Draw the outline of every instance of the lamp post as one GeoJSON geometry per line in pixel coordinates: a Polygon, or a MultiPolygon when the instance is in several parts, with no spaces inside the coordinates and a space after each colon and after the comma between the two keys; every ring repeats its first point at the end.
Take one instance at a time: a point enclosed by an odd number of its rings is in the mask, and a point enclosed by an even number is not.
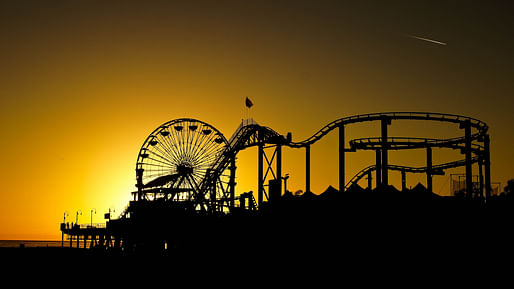
{"type": "MultiPolygon", "coordinates": [[[[82,215],[82,214],[81,210],[77,210],[76,213],[76,220],[75,227],[78,229],[80,229],[80,226],[78,224],[78,218],[79,214],[82,215]]],[[[77,248],[79,248],[79,242],[80,236],[77,231],[77,248]]],[[[73,238],[71,238],[70,243],[70,247],[72,246],[72,242],[73,238]]]]}
{"type": "Polygon", "coordinates": [[[284,181],[284,193],[287,193],[287,181],[289,178],[289,174],[287,174],[283,177],[282,178],[284,181]]]}
{"type": "Polygon", "coordinates": [[[78,218],[79,214],[82,215],[82,214],[81,210],[77,210],[76,213],[76,221],[75,226],[79,225],[78,224],[78,218]]]}
{"type": "Polygon", "coordinates": [[[109,208],[108,213],[104,215],[104,219],[108,219],[110,222],[111,218],[111,212],[115,212],[115,211],[113,208],[111,211],[111,208],[109,208]]]}
{"type": "Polygon", "coordinates": [[[66,227],[66,216],[69,216],[69,213],[66,211],[64,211],[64,215],[63,222],[61,226],[62,237],[61,242],[61,247],[64,247],[64,229],[68,229],[66,227]]]}
{"type": "Polygon", "coordinates": [[[91,210],[91,229],[93,226],[93,213],[96,214],[96,209],[94,208],[92,209],[91,210]]]}

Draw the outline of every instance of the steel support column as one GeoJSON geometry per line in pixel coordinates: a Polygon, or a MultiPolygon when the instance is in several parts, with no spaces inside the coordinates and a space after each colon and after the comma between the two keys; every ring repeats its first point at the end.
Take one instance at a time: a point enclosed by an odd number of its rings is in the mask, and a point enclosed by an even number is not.
{"type": "Polygon", "coordinates": [[[381,121],[382,153],[382,160],[381,165],[382,177],[381,184],[384,189],[387,189],[388,185],[388,131],[388,127],[391,123],[391,119],[386,117],[385,117],[381,119],[381,121]]]}
{"type": "Polygon", "coordinates": [[[342,126],[339,126],[339,174],[339,190],[340,192],[344,192],[345,186],[345,149],[344,151],[345,143],[345,129],[344,125],[340,125],[342,126]]]}
{"type": "Polygon", "coordinates": [[[235,189],[236,181],[235,183],[236,173],[236,160],[235,156],[231,159],[229,168],[230,172],[229,189],[229,198],[230,198],[229,202],[229,206],[231,209],[234,208],[235,204],[234,199],[235,201],[235,189]]]}
{"type": "Polygon", "coordinates": [[[306,183],[305,192],[310,192],[310,145],[308,145],[304,148],[306,148],[306,183]]]}
{"type": "Polygon", "coordinates": [[[478,160],[479,179],[479,194],[480,198],[483,198],[484,194],[484,184],[483,167],[483,163],[482,156],[480,156],[478,160]]]}
{"type": "Polygon", "coordinates": [[[278,182],[278,188],[281,195],[282,189],[282,172],[281,168],[282,160],[282,145],[278,144],[276,148],[276,178],[278,182]]]}
{"type": "Polygon", "coordinates": [[[402,191],[405,191],[406,189],[406,174],[405,170],[401,170],[401,177],[402,187],[402,191]]]}
{"type": "Polygon", "coordinates": [[[469,121],[467,121],[461,124],[461,128],[463,128],[465,132],[465,151],[464,149],[465,157],[465,166],[466,186],[466,193],[468,198],[471,198],[473,193],[472,167],[472,151],[471,144],[472,146],[471,131],[471,126],[469,121]]]}
{"type": "Polygon", "coordinates": [[[381,178],[382,174],[381,169],[382,168],[381,161],[382,163],[381,156],[381,151],[382,150],[378,149],[376,151],[376,188],[380,188],[382,183],[381,178]]]}
{"type": "Polygon", "coordinates": [[[427,157],[426,161],[427,171],[426,169],[427,185],[427,189],[429,192],[433,192],[433,188],[432,169],[432,149],[429,145],[426,149],[426,157],[427,157]]]}
{"type": "Polygon", "coordinates": [[[264,146],[261,142],[258,146],[258,203],[259,207],[262,205],[263,201],[264,186],[263,173],[263,164],[264,150],[264,146]]]}
{"type": "Polygon", "coordinates": [[[485,187],[486,199],[490,198],[491,192],[491,184],[490,163],[490,138],[488,134],[484,134],[484,165],[485,187]]]}
{"type": "Polygon", "coordinates": [[[368,186],[367,188],[370,190],[372,189],[372,175],[371,170],[368,170],[367,174],[368,186]]]}

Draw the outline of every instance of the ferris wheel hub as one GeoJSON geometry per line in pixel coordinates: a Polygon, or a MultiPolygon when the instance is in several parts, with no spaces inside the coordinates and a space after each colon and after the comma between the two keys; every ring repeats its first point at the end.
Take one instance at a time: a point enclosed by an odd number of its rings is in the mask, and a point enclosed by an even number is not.
{"type": "Polygon", "coordinates": [[[188,164],[180,164],[176,166],[177,173],[182,176],[189,175],[193,174],[193,169],[192,165],[188,164]]]}

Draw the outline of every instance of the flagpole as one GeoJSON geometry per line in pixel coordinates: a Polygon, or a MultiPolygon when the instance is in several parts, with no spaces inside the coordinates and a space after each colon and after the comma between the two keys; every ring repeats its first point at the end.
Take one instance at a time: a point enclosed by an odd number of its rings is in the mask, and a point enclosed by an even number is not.
{"type": "Polygon", "coordinates": [[[250,107],[254,105],[253,104],[250,99],[249,99],[247,95],[245,101],[246,110],[246,114],[247,126],[249,123],[249,108],[252,108],[250,107]]]}

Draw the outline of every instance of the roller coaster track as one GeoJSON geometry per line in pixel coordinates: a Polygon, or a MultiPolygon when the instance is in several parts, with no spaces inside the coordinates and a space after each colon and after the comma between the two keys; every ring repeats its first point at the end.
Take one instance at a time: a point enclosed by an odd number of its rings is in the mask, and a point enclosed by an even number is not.
{"type": "MultiPolygon", "coordinates": [[[[223,153],[218,156],[209,173],[201,184],[199,192],[204,192],[201,197],[203,199],[209,187],[212,187],[217,179],[228,166],[230,160],[234,158],[239,151],[259,143],[274,144],[283,144],[293,148],[299,148],[309,146],[318,141],[334,129],[349,124],[384,120],[425,120],[452,123],[469,126],[476,129],[475,133],[471,135],[471,140],[480,140],[481,136],[487,132],[488,126],[483,122],[477,119],[459,115],[424,112],[388,112],[382,113],[361,114],[338,119],[326,125],[308,139],[298,142],[286,141],[282,136],[270,128],[259,125],[251,119],[242,123],[230,139],[229,144],[223,153]]],[[[432,147],[446,147],[456,149],[464,149],[465,137],[445,139],[411,138],[403,137],[388,137],[387,142],[388,148],[393,150],[432,147]]],[[[349,142],[352,149],[376,149],[382,146],[381,137],[356,139],[349,142]]],[[[417,168],[391,165],[387,165],[390,170],[401,170],[414,173],[426,172],[426,168],[417,168]]],[[[464,160],[433,166],[432,170],[436,171],[464,165],[464,160]]],[[[377,166],[370,166],[356,175],[347,185],[354,183],[370,170],[375,170],[377,166]]],[[[472,150],[477,154],[483,147],[477,144],[472,144],[472,150]]],[[[473,157],[473,162],[477,162],[477,157],[473,157]]]]}
{"type": "MultiPolygon", "coordinates": [[[[441,148],[464,149],[465,137],[460,137],[445,139],[419,138],[406,137],[388,137],[387,140],[388,150],[414,149],[418,148],[435,147],[441,148]]],[[[381,149],[383,144],[381,137],[371,137],[365,138],[354,139],[349,141],[350,147],[354,150],[358,149],[367,150],[372,150],[381,149]]],[[[478,144],[472,143],[472,152],[477,153],[483,150],[483,146],[478,144]]]]}
{"type": "Polygon", "coordinates": [[[270,128],[258,125],[255,121],[250,120],[241,124],[230,139],[226,148],[221,154],[217,156],[216,160],[201,184],[198,192],[202,192],[197,198],[199,203],[203,203],[205,200],[205,195],[209,190],[209,188],[215,187],[216,181],[227,168],[231,160],[234,159],[238,152],[246,148],[257,145],[260,143],[272,144],[273,143],[281,143],[285,141],[282,136],[270,128]]]}
{"type": "MultiPolygon", "coordinates": [[[[459,161],[449,162],[433,166],[431,171],[437,174],[445,174],[442,172],[446,169],[459,167],[465,165],[465,160],[457,160],[459,161]]],[[[345,186],[345,190],[349,188],[353,185],[358,183],[361,179],[369,173],[376,170],[376,165],[371,165],[359,171],[345,186]]],[[[427,167],[414,167],[394,165],[388,165],[388,170],[403,171],[411,173],[426,173],[428,169],[427,167]]],[[[479,158],[477,155],[472,158],[472,162],[475,163],[477,162],[479,158]]]]}
{"type": "MultiPolygon", "coordinates": [[[[305,140],[297,142],[286,141],[284,137],[270,128],[261,126],[251,119],[242,123],[230,139],[224,151],[217,156],[215,161],[198,188],[199,193],[196,197],[198,203],[205,204],[205,197],[208,192],[216,189],[216,182],[227,168],[231,160],[235,158],[238,152],[246,148],[260,144],[277,144],[284,145],[294,148],[300,148],[309,146],[317,142],[334,129],[343,126],[356,123],[387,120],[425,120],[459,124],[461,128],[467,126],[476,130],[470,137],[471,141],[480,140],[487,133],[488,127],[485,123],[477,119],[459,115],[450,114],[419,112],[387,112],[356,115],[338,119],[326,125],[313,135],[305,140]]],[[[465,137],[460,137],[445,139],[413,138],[405,137],[387,137],[387,150],[394,150],[433,147],[443,147],[457,149],[465,149],[465,137]]],[[[384,144],[381,138],[374,137],[350,140],[351,149],[381,149],[384,144]]],[[[387,169],[416,173],[428,172],[426,167],[412,167],[393,165],[387,165],[387,169]]],[[[437,173],[445,169],[452,168],[465,165],[465,159],[438,165],[432,167],[432,172],[437,173]]],[[[357,174],[346,184],[345,189],[357,182],[370,171],[376,170],[376,166],[372,165],[362,170],[357,174]]],[[[483,147],[473,143],[471,149],[476,154],[480,153],[483,147]]],[[[474,156],[472,162],[478,162],[478,156],[474,156]]]]}
{"type": "Polygon", "coordinates": [[[344,125],[356,123],[381,120],[385,118],[392,120],[426,120],[462,124],[469,123],[469,125],[479,131],[472,136],[473,139],[477,139],[479,135],[487,132],[488,128],[487,124],[477,119],[459,115],[438,113],[418,112],[388,112],[386,113],[376,113],[356,115],[342,118],[331,122],[325,126],[308,139],[298,142],[291,142],[287,145],[293,147],[304,147],[315,143],[334,129],[344,125]]]}

